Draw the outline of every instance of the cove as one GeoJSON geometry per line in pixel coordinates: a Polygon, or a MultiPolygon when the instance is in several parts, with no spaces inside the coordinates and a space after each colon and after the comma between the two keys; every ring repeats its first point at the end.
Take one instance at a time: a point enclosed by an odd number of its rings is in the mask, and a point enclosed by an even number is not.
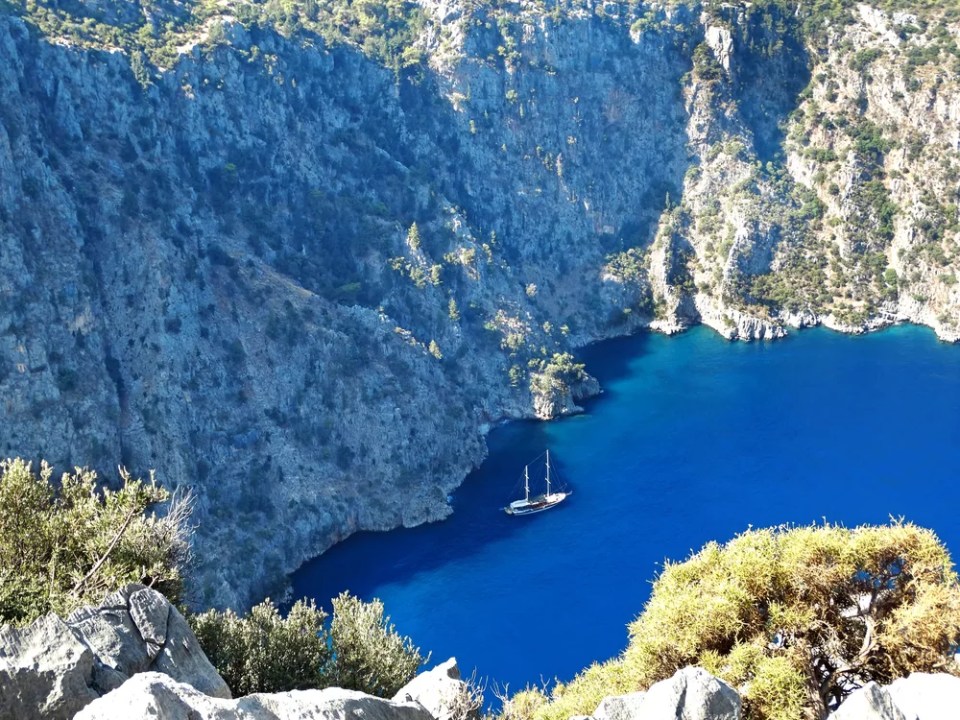
{"type": "Polygon", "coordinates": [[[432,663],[456,655],[462,670],[515,689],[555,678],[566,681],[587,665],[617,655],[627,644],[626,624],[641,611],[663,558],[680,560],[710,540],[725,541],[747,528],[828,521],[850,526],[901,517],[935,530],[957,558],[960,548],[957,509],[960,493],[960,348],[939,343],[929,329],[906,326],[854,338],[815,328],[772,343],[730,343],[703,327],[674,338],[646,334],[602,343],[583,350],[582,359],[604,388],[604,394],[588,402],[584,414],[549,423],[515,422],[494,429],[489,436],[490,456],[453,496],[454,516],[441,523],[382,534],[360,533],[303,566],[293,577],[295,597],[310,596],[329,607],[328,599],[346,588],[366,599],[381,597],[398,630],[433,652],[432,663]],[[513,518],[499,511],[514,495],[525,464],[543,452],[549,446],[556,474],[575,491],[564,504],[544,514],[513,518]]]}

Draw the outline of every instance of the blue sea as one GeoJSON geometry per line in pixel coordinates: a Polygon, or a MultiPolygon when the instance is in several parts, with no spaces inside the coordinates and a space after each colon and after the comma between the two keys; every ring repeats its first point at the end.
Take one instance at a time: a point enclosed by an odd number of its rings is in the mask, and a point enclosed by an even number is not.
{"type": "MultiPolygon", "coordinates": [[[[516,690],[556,678],[566,681],[587,665],[616,655],[627,646],[626,625],[641,611],[664,558],[682,559],[711,539],[725,541],[748,528],[793,523],[882,523],[899,516],[934,529],[960,559],[960,347],[941,344],[928,329],[904,326],[857,338],[816,329],[773,343],[730,343],[703,327],[672,338],[649,334],[601,343],[581,352],[589,371],[599,378],[605,393],[587,403],[585,414],[548,423],[518,422],[498,427],[489,434],[490,456],[453,496],[454,516],[442,523],[383,534],[358,534],[302,568],[293,578],[296,595],[313,596],[322,604],[345,588],[366,599],[381,597],[399,632],[409,635],[438,662],[455,654],[463,671],[516,690]],[[543,514],[512,519],[499,510],[520,491],[523,467],[549,447],[556,476],[575,492],[563,505],[543,514]]],[[[531,476],[542,476],[540,465],[531,467],[531,476]]]]}

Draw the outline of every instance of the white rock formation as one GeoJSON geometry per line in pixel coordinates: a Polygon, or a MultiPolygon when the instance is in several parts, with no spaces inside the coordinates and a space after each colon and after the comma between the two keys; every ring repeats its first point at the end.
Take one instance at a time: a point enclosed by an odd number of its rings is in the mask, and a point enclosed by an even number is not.
{"type": "Polygon", "coordinates": [[[723,68],[726,72],[730,72],[730,61],[733,50],[733,39],[729,28],[721,26],[707,26],[705,32],[705,41],[712,51],[717,61],[723,68]]]}
{"type": "Polygon", "coordinates": [[[847,697],[838,709],[830,716],[830,720],[951,720],[960,714],[960,678],[944,673],[912,673],[909,677],[897,679],[888,686],[880,686],[872,681],[847,697]]]}
{"type": "Polygon", "coordinates": [[[887,689],[874,682],[870,682],[847,697],[838,709],[830,716],[831,720],[906,720],[904,715],[893,701],[887,689]]]}
{"type": "Polygon", "coordinates": [[[332,688],[269,694],[256,694],[233,700],[209,697],[187,684],[178,682],[163,674],[150,672],[137,675],[109,694],[93,702],[76,715],[76,720],[129,720],[133,718],[157,718],[161,720],[356,720],[433,720],[430,714],[419,703],[390,701],[355,691],[332,688]]]}
{"type": "Polygon", "coordinates": [[[430,670],[418,675],[394,695],[393,702],[418,702],[437,720],[464,720],[479,718],[479,709],[467,683],[463,681],[455,658],[451,658],[430,670]]]}
{"type": "Polygon", "coordinates": [[[907,720],[947,720],[960,716],[960,678],[943,673],[912,673],[909,677],[896,680],[887,688],[889,695],[907,720]]]}
{"type": "Polygon", "coordinates": [[[619,696],[607,696],[599,704],[593,715],[596,720],[631,720],[639,716],[647,692],[640,691],[619,696]]]}

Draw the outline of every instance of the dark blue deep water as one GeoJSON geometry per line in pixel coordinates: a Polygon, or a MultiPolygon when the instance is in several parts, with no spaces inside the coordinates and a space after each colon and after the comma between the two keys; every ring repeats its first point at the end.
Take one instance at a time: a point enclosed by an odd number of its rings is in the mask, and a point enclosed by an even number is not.
{"type": "Polygon", "coordinates": [[[587,405],[587,414],[550,423],[513,423],[498,428],[489,435],[490,457],[454,495],[454,516],[442,523],[413,529],[355,536],[302,568],[294,577],[295,594],[314,596],[322,603],[346,587],[363,598],[381,597],[398,628],[440,660],[456,654],[462,669],[517,688],[555,677],[565,680],[590,663],[617,655],[627,644],[625,625],[641,611],[662,558],[681,559],[713,538],[724,542],[750,526],[827,521],[846,524],[883,523],[894,515],[935,529],[955,555],[960,554],[960,348],[939,343],[928,329],[900,327],[859,338],[813,329],[774,343],[729,343],[703,327],[673,338],[647,334],[599,344],[582,353],[589,370],[601,380],[605,393],[587,405]],[[566,503],[544,514],[512,519],[498,510],[510,500],[523,466],[550,446],[559,475],[576,492],[566,503]]]}

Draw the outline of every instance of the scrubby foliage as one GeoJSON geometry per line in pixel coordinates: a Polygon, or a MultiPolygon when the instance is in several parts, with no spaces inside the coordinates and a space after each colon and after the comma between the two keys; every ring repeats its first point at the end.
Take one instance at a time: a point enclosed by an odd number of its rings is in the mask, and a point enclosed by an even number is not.
{"type": "Polygon", "coordinates": [[[383,697],[390,697],[414,677],[417,670],[426,660],[410,639],[397,633],[379,600],[366,603],[346,593],[333,600],[333,618],[328,627],[328,615],[311,601],[301,600],[293,606],[286,618],[282,618],[276,605],[267,599],[242,618],[230,610],[223,612],[213,610],[191,617],[191,624],[205,653],[236,696],[259,692],[272,692],[332,686],[358,690],[383,697]]]}
{"type": "Polygon", "coordinates": [[[20,459],[0,461],[0,623],[26,624],[52,610],[64,615],[80,605],[96,603],[107,594],[133,581],[153,586],[176,603],[182,591],[183,571],[188,559],[189,499],[171,503],[165,516],[156,516],[149,509],[170,500],[170,494],[151,479],[147,482],[132,478],[121,468],[122,486],[117,490],[101,487],[93,470],[77,468],[54,484],[52,467],[42,461],[39,474],[34,473],[30,463],[20,459]]]}
{"type": "Polygon", "coordinates": [[[231,610],[223,612],[212,610],[190,618],[191,625],[205,653],[236,696],[259,692],[277,692],[328,686],[332,655],[325,626],[327,615],[311,601],[301,600],[292,607],[286,618],[282,618],[275,604],[268,599],[253,608],[243,619],[231,610]]]}
{"type": "Polygon", "coordinates": [[[347,593],[342,593],[333,601],[333,618],[331,628],[331,636],[335,659],[333,676],[336,685],[384,697],[390,697],[413,678],[418,667],[427,661],[409,637],[401,636],[384,613],[383,603],[378,599],[365,603],[347,593]]]}
{"type": "Polygon", "coordinates": [[[745,532],[726,545],[711,543],[683,563],[667,563],[642,614],[631,624],[629,648],[616,660],[589,668],[567,686],[556,686],[548,703],[530,690],[508,702],[507,713],[515,718],[557,719],[592,712],[604,695],[643,689],[688,665],[701,665],[742,692],[746,717],[755,720],[796,720],[802,717],[823,717],[853,689],[871,680],[886,683],[915,671],[956,671],[949,654],[960,639],[960,586],[947,551],[932,532],[903,522],[887,526],[848,528],[833,526],[765,529],[745,532]],[[526,715],[517,712],[520,706],[533,709],[526,715]]]}

